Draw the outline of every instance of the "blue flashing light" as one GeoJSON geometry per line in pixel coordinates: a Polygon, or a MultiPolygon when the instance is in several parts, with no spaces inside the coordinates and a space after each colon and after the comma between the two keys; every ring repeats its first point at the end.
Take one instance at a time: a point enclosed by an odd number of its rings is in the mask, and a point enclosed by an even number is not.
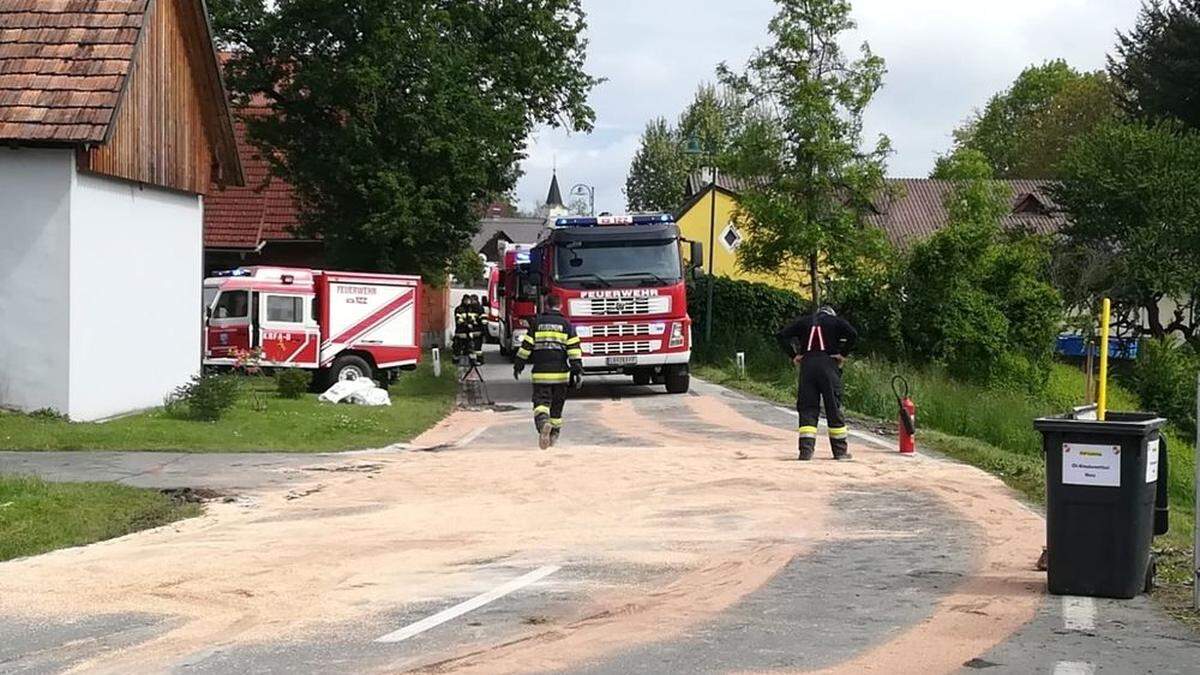
{"type": "Polygon", "coordinates": [[[659,214],[628,215],[618,216],[581,217],[563,217],[555,220],[555,227],[589,227],[615,225],[639,225],[669,223],[675,220],[670,214],[663,213],[659,214]]]}
{"type": "Polygon", "coordinates": [[[249,277],[253,275],[252,271],[244,268],[235,268],[237,269],[216,271],[212,272],[212,277],[249,277]]]}

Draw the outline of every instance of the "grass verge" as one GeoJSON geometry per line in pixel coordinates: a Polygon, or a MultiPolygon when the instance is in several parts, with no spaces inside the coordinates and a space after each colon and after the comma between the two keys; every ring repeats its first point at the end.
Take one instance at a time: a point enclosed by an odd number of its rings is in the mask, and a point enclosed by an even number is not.
{"type": "Polygon", "coordinates": [[[135,488],[109,483],[53,483],[26,477],[0,476],[0,561],[39,554],[61,548],[83,545],[170,523],[200,514],[199,505],[179,502],[157,491],[135,488]]]}
{"type": "MultiPolygon", "coordinates": [[[[1015,392],[1001,392],[955,382],[935,372],[918,371],[875,360],[852,361],[846,369],[845,396],[849,413],[872,428],[895,429],[896,404],[890,388],[891,376],[899,371],[909,379],[918,408],[919,445],[994,474],[1034,504],[1045,503],[1045,469],[1040,436],[1032,427],[1034,417],[1065,411],[1075,404],[1075,392],[1083,392],[1082,374],[1067,365],[1055,365],[1046,393],[1040,400],[1015,392]]],[[[1169,429],[1171,527],[1169,533],[1153,540],[1159,563],[1159,587],[1154,596],[1168,612],[1194,629],[1200,629],[1200,615],[1191,609],[1194,455],[1192,446],[1182,441],[1176,431],[1169,429]]],[[[723,361],[695,367],[693,373],[706,380],[786,405],[795,403],[794,373],[788,368],[749,370],[747,377],[739,377],[731,361],[723,361]]],[[[1136,397],[1119,387],[1109,389],[1113,409],[1136,410],[1139,406],[1136,397]]]]}
{"type": "Polygon", "coordinates": [[[435,377],[430,366],[423,365],[415,371],[403,374],[390,389],[392,405],[383,408],[319,403],[315,394],[307,394],[298,400],[278,397],[273,379],[262,377],[244,378],[240,400],[233,410],[215,423],[176,418],[161,408],[101,423],[74,423],[48,416],[0,413],[0,450],[128,450],[206,452],[251,452],[255,451],[322,452],[378,447],[412,439],[444,417],[453,408],[456,384],[452,367],[444,370],[441,377],[435,377]],[[256,397],[265,409],[257,410],[253,404],[256,397]]]}

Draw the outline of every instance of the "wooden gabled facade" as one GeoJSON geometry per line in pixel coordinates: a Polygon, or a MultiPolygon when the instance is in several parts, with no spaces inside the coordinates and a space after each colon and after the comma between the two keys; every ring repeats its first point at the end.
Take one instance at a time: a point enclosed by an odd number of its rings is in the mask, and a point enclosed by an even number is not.
{"type": "Polygon", "coordinates": [[[203,0],[0,0],[0,144],[75,147],[80,170],[197,194],[207,193],[213,184],[241,185],[243,181],[230,112],[203,0]]]}

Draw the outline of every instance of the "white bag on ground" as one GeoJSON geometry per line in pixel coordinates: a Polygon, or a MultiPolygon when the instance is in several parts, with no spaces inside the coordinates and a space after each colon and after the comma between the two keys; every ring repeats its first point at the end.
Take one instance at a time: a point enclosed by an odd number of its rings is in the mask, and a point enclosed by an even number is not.
{"type": "Polygon", "coordinates": [[[338,403],[354,395],[364,391],[376,388],[376,383],[368,378],[359,378],[350,380],[343,380],[336,383],[318,397],[320,401],[332,403],[338,403]]]}
{"type": "Polygon", "coordinates": [[[378,387],[374,387],[353,393],[347,399],[350,403],[369,406],[391,406],[390,397],[387,391],[378,387]]]}

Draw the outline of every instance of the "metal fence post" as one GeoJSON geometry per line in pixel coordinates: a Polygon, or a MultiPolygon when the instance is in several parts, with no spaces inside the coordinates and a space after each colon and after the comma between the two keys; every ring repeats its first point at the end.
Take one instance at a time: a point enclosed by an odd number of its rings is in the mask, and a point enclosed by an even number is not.
{"type": "Polygon", "coordinates": [[[736,364],[737,374],[740,379],[745,377],[745,352],[736,352],[736,364]]]}
{"type": "MultiPolygon", "coordinates": [[[[1193,574],[1193,608],[1200,611],[1200,426],[1198,424],[1196,442],[1194,453],[1195,470],[1194,479],[1194,519],[1193,574]]],[[[1197,375],[1197,411],[1200,415],[1200,375],[1197,375]]]]}

